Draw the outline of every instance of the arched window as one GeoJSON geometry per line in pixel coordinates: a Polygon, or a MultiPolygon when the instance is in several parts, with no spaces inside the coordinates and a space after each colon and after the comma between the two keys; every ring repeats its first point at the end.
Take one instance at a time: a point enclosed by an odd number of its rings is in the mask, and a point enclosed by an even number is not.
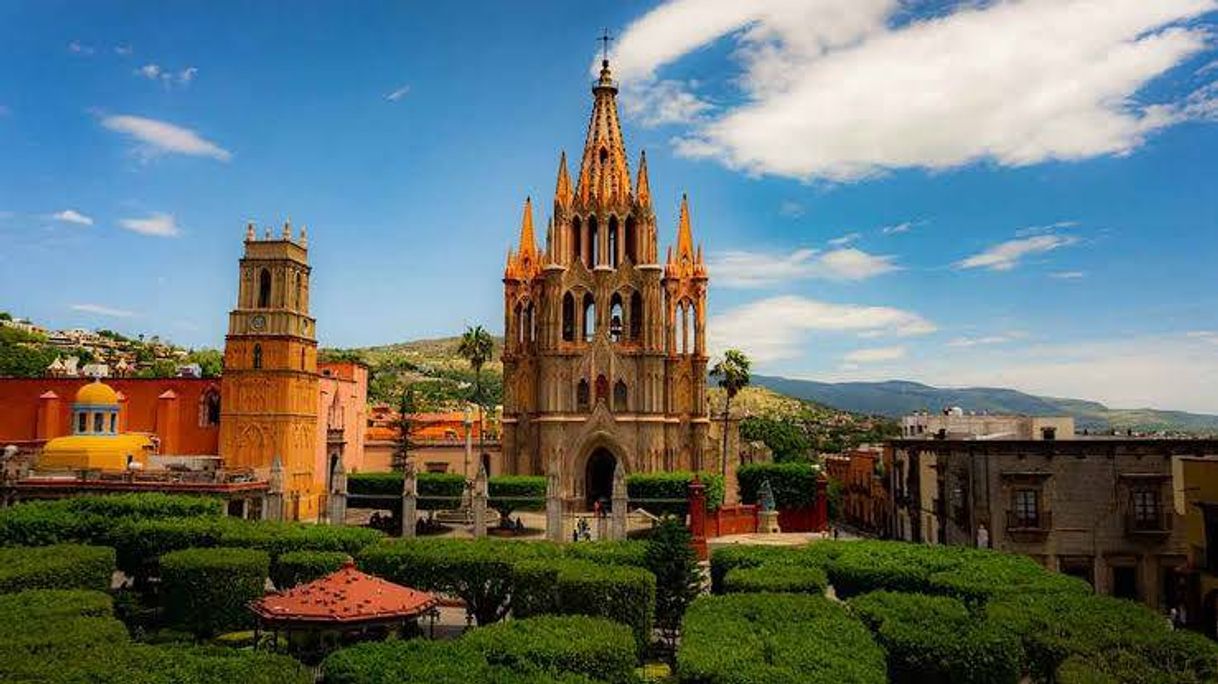
{"type": "Polygon", "coordinates": [[[591,269],[600,263],[600,255],[598,233],[598,223],[595,216],[590,216],[588,222],[589,231],[588,238],[588,250],[587,248],[588,259],[586,266],[591,269]]]}
{"type": "Polygon", "coordinates": [[[583,260],[582,247],[582,226],[581,221],[577,216],[572,220],[571,227],[571,234],[572,238],[571,243],[571,264],[583,260]]]}
{"type": "Polygon", "coordinates": [[[199,427],[209,427],[218,425],[220,418],[220,395],[215,389],[209,389],[200,398],[199,427]]]}
{"type": "Polygon", "coordinates": [[[525,323],[523,315],[523,306],[519,302],[514,309],[514,319],[516,326],[517,345],[522,347],[525,341],[525,323]]]}
{"type": "Polygon", "coordinates": [[[624,236],[625,252],[626,258],[635,264],[639,263],[637,248],[637,241],[638,241],[636,220],[631,216],[625,220],[625,232],[624,236]]]}
{"type": "Polygon", "coordinates": [[[624,381],[619,379],[614,385],[613,396],[613,410],[616,412],[624,412],[628,410],[627,405],[628,392],[627,387],[624,381]]]}
{"type": "Polygon", "coordinates": [[[641,339],[644,321],[643,306],[642,298],[640,293],[636,291],[631,295],[630,304],[629,319],[630,339],[637,341],[641,339]]]}
{"type": "Polygon", "coordinates": [[[301,348],[300,353],[300,369],[305,371],[306,363],[306,352],[305,348],[301,348]]]}
{"type": "Polygon", "coordinates": [[[691,333],[690,321],[692,306],[691,304],[686,303],[681,305],[681,314],[682,318],[681,329],[681,354],[689,354],[690,350],[690,331],[691,333]]]}
{"type": "Polygon", "coordinates": [[[611,299],[610,310],[609,334],[612,341],[617,342],[621,340],[623,329],[623,303],[620,293],[614,293],[611,299]]]}
{"type": "Polygon", "coordinates": [[[536,343],[536,324],[534,312],[534,306],[532,302],[530,302],[525,310],[527,340],[531,344],[536,343]]]}
{"type": "Polygon", "coordinates": [[[694,352],[698,351],[699,342],[701,332],[698,311],[698,305],[691,301],[688,306],[689,314],[691,318],[691,329],[693,339],[691,343],[690,351],[694,352]]]}
{"type": "Polygon", "coordinates": [[[563,341],[570,342],[574,341],[575,335],[575,302],[572,293],[568,292],[563,296],[562,313],[562,337],[563,341]]]}
{"type": "Polygon", "coordinates": [[[591,293],[584,294],[583,309],[583,337],[584,341],[588,342],[592,341],[596,333],[597,321],[595,301],[591,293]]]}
{"type": "Polygon", "coordinates": [[[254,369],[262,369],[262,349],[260,344],[255,344],[253,350],[253,361],[252,365],[254,369]]]}
{"type": "Polygon", "coordinates": [[[268,269],[263,268],[260,272],[259,277],[258,308],[267,308],[270,306],[271,288],[271,275],[268,269]]]}
{"type": "Polygon", "coordinates": [[[586,379],[581,379],[577,386],[576,398],[577,410],[586,410],[589,408],[590,396],[590,391],[589,384],[586,379]]]}
{"type": "Polygon", "coordinates": [[[93,431],[95,433],[101,433],[105,431],[105,415],[100,412],[94,412],[93,431]]]}
{"type": "Polygon", "coordinates": [[[296,273],[295,280],[295,308],[298,310],[304,310],[305,307],[304,302],[303,289],[304,279],[300,273],[296,273]]]}
{"type": "Polygon", "coordinates": [[[87,413],[81,410],[77,415],[77,434],[84,434],[87,430],[87,413]]]}
{"type": "Polygon", "coordinates": [[[618,239],[618,222],[616,216],[611,216],[609,220],[608,235],[608,260],[611,267],[616,268],[619,266],[618,250],[619,246],[618,239]]]}

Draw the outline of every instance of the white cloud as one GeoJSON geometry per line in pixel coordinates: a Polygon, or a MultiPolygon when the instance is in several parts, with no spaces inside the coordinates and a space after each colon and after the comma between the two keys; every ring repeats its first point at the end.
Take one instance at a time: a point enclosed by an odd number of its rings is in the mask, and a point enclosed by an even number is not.
{"type": "Polygon", "coordinates": [[[857,281],[883,274],[897,269],[892,256],[875,255],[853,248],[844,248],[823,252],[811,249],[800,249],[788,255],[745,251],[728,251],[711,257],[709,267],[715,278],[716,283],[728,287],[747,288],[764,286],[799,279],[817,279],[857,281]]]}
{"type": "Polygon", "coordinates": [[[385,95],[385,100],[392,102],[397,102],[403,99],[411,91],[411,86],[407,84],[408,85],[403,85],[397,88],[385,95]]]}
{"type": "Polygon", "coordinates": [[[150,80],[157,81],[168,87],[175,85],[186,87],[191,84],[199,70],[195,67],[191,66],[175,72],[166,69],[155,63],[148,63],[136,70],[136,74],[150,80]]]}
{"type": "Polygon", "coordinates": [[[119,225],[124,229],[148,236],[165,237],[177,237],[181,232],[173,215],[162,213],[154,213],[144,218],[128,218],[119,220],[119,225]]]}
{"type": "Polygon", "coordinates": [[[884,226],[881,229],[881,233],[885,235],[902,234],[910,231],[914,225],[913,222],[906,221],[901,223],[884,226]]]}
{"type": "Polygon", "coordinates": [[[798,218],[803,216],[806,211],[803,205],[793,200],[785,200],[780,205],[779,210],[779,214],[788,218],[798,218]]]}
{"type": "Polygon", "coordinates": [[[1078,240],[1072,236],[1052,235],[1039,235],[1004,242],[961,260],[955,264],[959,269],[984,268],[996,271],[1005,271],[1013,269],[1024,256],[1048,252],[1059,248],[1076,244],[1078,240]]]}
{"type": "Polygon", "coordinates": [[[689,124],[700,120],[707,112],[713,108],[711,104],[701,99],[691,91],[696,87],[696,82],[688,83],[672,80],[662,80],[638,83],[628,87],[621,98],[625,115],[647,127],[653,127],[671,124],[689,124]]]}
{"type": "Polygon", "coordinates": [[[1202,88],[1190,101],[1142,102],[1135,99],[1145,86],[1207,47],[1208,29],[1187,22],[1217,8],[1218,0],[1031,0],[958,3],[951,11],[906,22],[908,6],[898,0],[749,0],[669,0],[628,25],[611,57],[616,75],[626,83],[663,83],[662,67],[730,35],[741,72],[734,81],[743,91],[740,103],[696,122],[676,141],[678,154],[710,158],[752,173],[849,181],[897,168],[946,169],[985,159],[1008,167],[1127,153],[1141,145],[1148,134],[1187,119],[1218,116],[1218,93],[1202,88]]]}
{"type": "Polygon", "coordinates": [[[1188,338],[1200,340],[1218,345],[1218,331],[1191,331],[1186,334],[1188,338]]]}
{"type": "Polygon", "coordinates": [[[149,64],[146,64],[136,70],[137,74],[142,76],[151,80],[158,80],[163,72],[160,66],[154,63],[149,64]]]}
{"type": "Polygon", "coordinates": [[[65,209],[65,210],[52,214],[51,218],[58,221],[80,225],[91,226],[95,221],[90,217],[80,213],[72,209],[65,209]]]}
{"type": "Polygon", "coordinates": [[[858,364],[877,363],[896,360],[906,357],[906,348],[899,346],[890,347],[865,348],[852,351],[843,356],[843,361],[848,364],[858,364]]]}
{"type": "Polygon", "coordinates": [[[1058,272],[1050,273],[1048,277],[1061,280],[1076,280],[1084,278],[1087,275],[1082,271],[1062,271],[1058,272]]]}
{"type": "Polygon", "coordinates": [[[708,323],[708,339],[713,351],[734,347],[744,350],[755,360],[762,363],[781,359],[798,357],[804,349],[808,337],[815,333],[880,333],[902,337],[926,334],[936,331],[934,324],[915,313],[889,307],[830,303],[804,297],[789,295],[758,300],[729,310],[712,317],[708,323]]]}
{"type": "Polygon", "coordinates": [[[70,308],[74,311],[110,317],[127,318],[136,316],[134,312],[127,310],[89,303],[83,303],[79,304],[73,304],[70,308]]]}
{"type": "Polygon", "coordinates": [[[87,56],[94,55],[95,49],[91,46],[80,43],[79,41],[73,40],[68,45],[68,49],[71,53],[87,56]]]}
{"type": "Polygon", "coordinates": [[[828,240],[828,244],[835,246],[843,246],[852,242],[860,238],[861,234],[857,232],[853,232],[833,239],[828,240]]]}
{"type": "Polygon", "coordinates": [[[215,143],[203,138],[193,130],[185,128],[163,121],[131,115],[111,115],[102,118],[101,123],[107,129],[128,135],[140,143],[138,151],[146,157],[152,157],[162,153],[175,153],[196,156],[203,156],[225,161],[231,159],[231,153],[215,143]]]}
{"type": "Polygon", "coordinates": [[[116,45],[113,49],[116,54],[122,56],[130,56],[133,52],[133,48],[129,45],[125,44],[116,45]]]}
{"type": "Polygon", "coordinates": [[[991,336],[971,337],[958,337],[951,340],[946,344],[952,347],[966,348],[970,347],[1003,344],[1011,341],[1014,336],[1002,335],[989,335],[991,336]]]}
{"type": "Polygon", "coordinates": [[[193,81],[198,72],[197,67],[190,66],[180,71],[177,76],[178,84],[188,85],[193,81]]]}

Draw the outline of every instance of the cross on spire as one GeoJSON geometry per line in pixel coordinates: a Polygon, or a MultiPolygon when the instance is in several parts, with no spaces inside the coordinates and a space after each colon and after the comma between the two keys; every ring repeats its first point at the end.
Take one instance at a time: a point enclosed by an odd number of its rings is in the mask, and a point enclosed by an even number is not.
{"type": "Polygon", "coordinates": [[[602,54],[603,62],[608,62],[608,53],[609,45],[614,39],[609,32],[607,27],[603,29],[603,35],[596,40],[602,43],[602,54]]]}

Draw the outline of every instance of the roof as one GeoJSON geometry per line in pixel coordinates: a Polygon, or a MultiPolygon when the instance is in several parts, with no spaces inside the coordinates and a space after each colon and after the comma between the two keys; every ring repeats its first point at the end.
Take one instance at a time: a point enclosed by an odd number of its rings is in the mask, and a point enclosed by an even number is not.
{"type": "Polygon", "coordinates": [[[348,560],[341,569],[315,581],[260,598],[250,603],[250,610],[264,620],[301,623],[343,624],[400,619],[417,616],[429,610],[437,604],[437,598],[429,593],[398,585],[357,570],[353,561],[348,560]]]}
{"type": "Polygon", "coordinates": [[[81,387],[76,394],[75,399],[75,403],[84,405],[97,406],[105,406],[110,405],[115,406],[119,403],[117,394],[113,388],[106,384],[99,381],[95,381],[81,387]]]}
{"type": "Polygon", "coordinates": [[[37,458],[37,469],[41,471],[93,469],[102,470],[126,470],[128,456],[141,463],[146,461],[147,454],[155,450],[155,445],[150,437],[144,434],[125,433],[121,434],[86,434],[57,437],[48,441],[37,458]]]}

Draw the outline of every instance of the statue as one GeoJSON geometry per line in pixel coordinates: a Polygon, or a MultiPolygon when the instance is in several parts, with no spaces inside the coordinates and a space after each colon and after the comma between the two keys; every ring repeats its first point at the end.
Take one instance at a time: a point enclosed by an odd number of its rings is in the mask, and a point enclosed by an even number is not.
{"type": "Polygon", "coordinates": [[[758,494],[758,501],[762,511],[769,512],[774,511],[776,507],[774,496],[769,480],[765,479],[760,486],[758,494]]]}
{"type": "Polygon", "coordinates": [[[758,505],[760,509],[758,513],[758,531],[764,533],[779,533],[780,529],[774,496],[770,482],[767,478],[762,483],[758,492],[758,505]]]}

